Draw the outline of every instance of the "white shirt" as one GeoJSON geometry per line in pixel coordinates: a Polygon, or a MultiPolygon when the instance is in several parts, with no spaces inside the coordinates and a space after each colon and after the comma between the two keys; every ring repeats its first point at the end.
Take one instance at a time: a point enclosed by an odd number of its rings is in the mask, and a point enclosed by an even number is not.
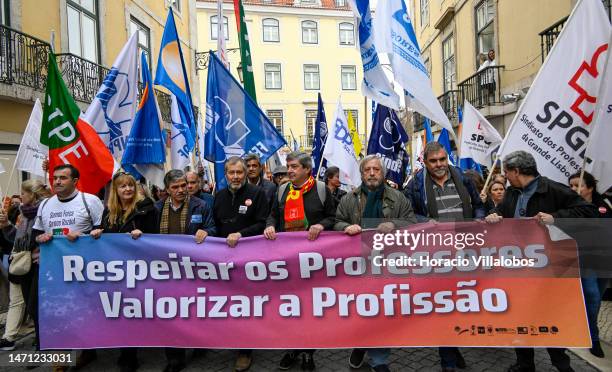
{"type": "Polygon", "coordinates": [[[99,198],[94,195],[86,193],[78,192],[76,196],[68,201],[60,201],[56,195],[42,202],[39,207],[33,229],[43,231],[55,235],[65,235],[73,231],[88,232],[92,230],[94,226],[100,226],[104,207],[99,198]],[[91,219],[83,202],[83,194],[91,215],[91,219]]]}

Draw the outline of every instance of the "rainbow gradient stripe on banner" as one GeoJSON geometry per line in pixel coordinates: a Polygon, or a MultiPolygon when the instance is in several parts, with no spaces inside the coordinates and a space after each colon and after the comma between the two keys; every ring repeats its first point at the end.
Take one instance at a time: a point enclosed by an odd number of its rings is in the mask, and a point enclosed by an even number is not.
{"type": "Polygon", "coordinates": [[[104,234],[98,241],[84,236],[73,243],[58,237],[42,247],[40,275],[40,335],[42,349],[70,349],[132,346],[155,347],[240,348],[257,349],[440,346],[466,346],[509,347],[523,346],[590,347],[590,340],[580,282],[576,244],[571,239],[552,241],[547,230],[532,220],[506,220],[499,225],[435,223],[420,224],[395,232],[396,236],[456,236],[451,248],[446,242],[389,247],[379,251],[383,236],[373,230],[353,238],[337,232],[325,232],[314,242],[306,240],[306,233],[281,233],[274,242],[260,237],[242,238],[236,248],[228,248],[224,239],[208,237],[202,245],[195,244],[191,236],[165,235],[144,235],[135,241],[127,234],[104,234]],[[430,266],[381,266],[382,258],[420,261],[422,256],[431,260],[430,266]],[[470,260],[470,265],[451,267],[435,266],[434,259],[470,260]],[[495,265],[510,259],[529,262],[531,266],[509,268],[495,265]]]}

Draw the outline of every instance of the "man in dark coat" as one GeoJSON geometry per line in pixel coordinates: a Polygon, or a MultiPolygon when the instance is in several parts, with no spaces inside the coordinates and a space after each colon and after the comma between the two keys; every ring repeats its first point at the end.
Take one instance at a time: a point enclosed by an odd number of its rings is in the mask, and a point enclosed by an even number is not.
{"type": "MultiPolygon", "coordinates": [[[[234,248],[242,237],[261,235],[265,227],[269,206],[263,190],[259,187],[248,183],[246,179],[247,173],[247,167],[245,161],[238,157],[231,157],[226,162],[224,168],[228,187],[218,192],[215,197],[213,212],[218,237],[226,238],[228,246],[234,248]]],[[[252,350],[243,349],[239,351],[238,357],[235,363],[234,371],[238,372],[245,371],[252,365],[252,350]]]]}
{"type": "MultiPolygon", "coordinates": [[[[539,175],[535,159],[530,153],[523,151],[516,151],[507,155],[503,162],[505,175],[511,186],[507,189],[503,200],[485,220],[489,223],[498,223],[504,218],[518,218],[533,217],[540,223],[546,225],[555,224],[556,219],[565,218],[595,217],[597,213],[596,208],[566,186],[539,175]]],[[[508,369],[509,372],[535,372],[534,353],[534,348],[516,348],[517,362],[508,369]]],[[[547,348],[552,363],[560,372],[571,372],[570,358],[565,352],[565,348],[547,348]]]]}
{"type": "Polygon", "coordinates": [[[258,186],[262,188],[266,196],[268,202],[271,206],[277,187],[273,182],[266,180],[263,176],[263,166],[258,155],[256,154],[247,154],[244,159],[246,163],[248,172],[247,175],[248,183],[258,186]]]}
{"type": "Polygon", "coordinates": [[[189,171],[185,173],[187,184],[187,190],[190,196],[199,198],[204,201],[208,204],[211,209],[214,202],[214,198],[212,194],[202,191],[202,185],[200,176],[195,171],[189,171]]]}

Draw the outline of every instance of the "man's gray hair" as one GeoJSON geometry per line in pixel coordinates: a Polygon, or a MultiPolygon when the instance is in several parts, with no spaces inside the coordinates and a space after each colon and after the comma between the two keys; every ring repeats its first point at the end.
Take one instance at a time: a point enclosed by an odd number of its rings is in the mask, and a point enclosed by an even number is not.
{"type": "Polygon", "coordinates": [[[366,163],[367,163],[373,160],[378,160],[382,169],[383,175],[383,177],[386,177],[387,170],[383,159],[379,156],[374,154],[370,154],[361,159],[359,167],[361,173],[363,174],[366,163]]]}
{"type": "Polygon", "coordinates": [[[258,155],[254,153],[248,153],[244,158],[245,163],[248,163],[249,161],[256,160],[261,167],[261,161],[259,155],[258,155]]]}
{"type": "Polygon", "coordinates": [[[436,141],[432,141],[427,143],[424,149],[423,160],[427,160],[429,154],[433,153],[438,152],[443,149],[446,153],[446,150],[443,145],[436,141]]]}
{"type": "Polygon", "coordinates": [[[297,160],[304,168],[313,169],[313,165],[311,156],[304,152],[301,152],[296,151],[289,153],[286,158],[286,161],[293,161],[297,160]]]}
{"type": "Polygon", "coordinates": [[[227,173],[227,171],[230,165],[233,165],[237,163],[241,164],[243,169],[246,174],[247,170],[246,160],[241,158],[237,156],[233,156],[229,158],[225,161],[224,168],[224,173],[227,173]]]}
{"type": "Polygon", "coordinates": [[[173,169],[166,173],[164,177],[164,184],[166,189],[168,189],[170,185],[171,184],[183,178],[186,182],[186,177],[184,172],[181,170],[177,169],[173,169]]]}
{"type": "Polygon", "coordinates": [[[510,153],[505,157],[503,161],[503,165],[505,169],[512,170],[517,169],[520,174],[530,176],[538,176],[537,164],[533,155],[528,152],[522,150],[518,150],[510,153]]]}

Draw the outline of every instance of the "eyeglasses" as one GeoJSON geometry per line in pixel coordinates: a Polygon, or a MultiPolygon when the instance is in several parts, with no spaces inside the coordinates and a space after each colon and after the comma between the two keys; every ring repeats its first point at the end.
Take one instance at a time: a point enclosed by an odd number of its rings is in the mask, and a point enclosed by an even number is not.
{"type": "Polygon", "coordinates": [[[115,173],[112,178],[112,181],[115,181],[118,177],[126,175],[130,176],[131,175],[127,172],[123,171],[118,171],[120,172],[115,173]]]}

